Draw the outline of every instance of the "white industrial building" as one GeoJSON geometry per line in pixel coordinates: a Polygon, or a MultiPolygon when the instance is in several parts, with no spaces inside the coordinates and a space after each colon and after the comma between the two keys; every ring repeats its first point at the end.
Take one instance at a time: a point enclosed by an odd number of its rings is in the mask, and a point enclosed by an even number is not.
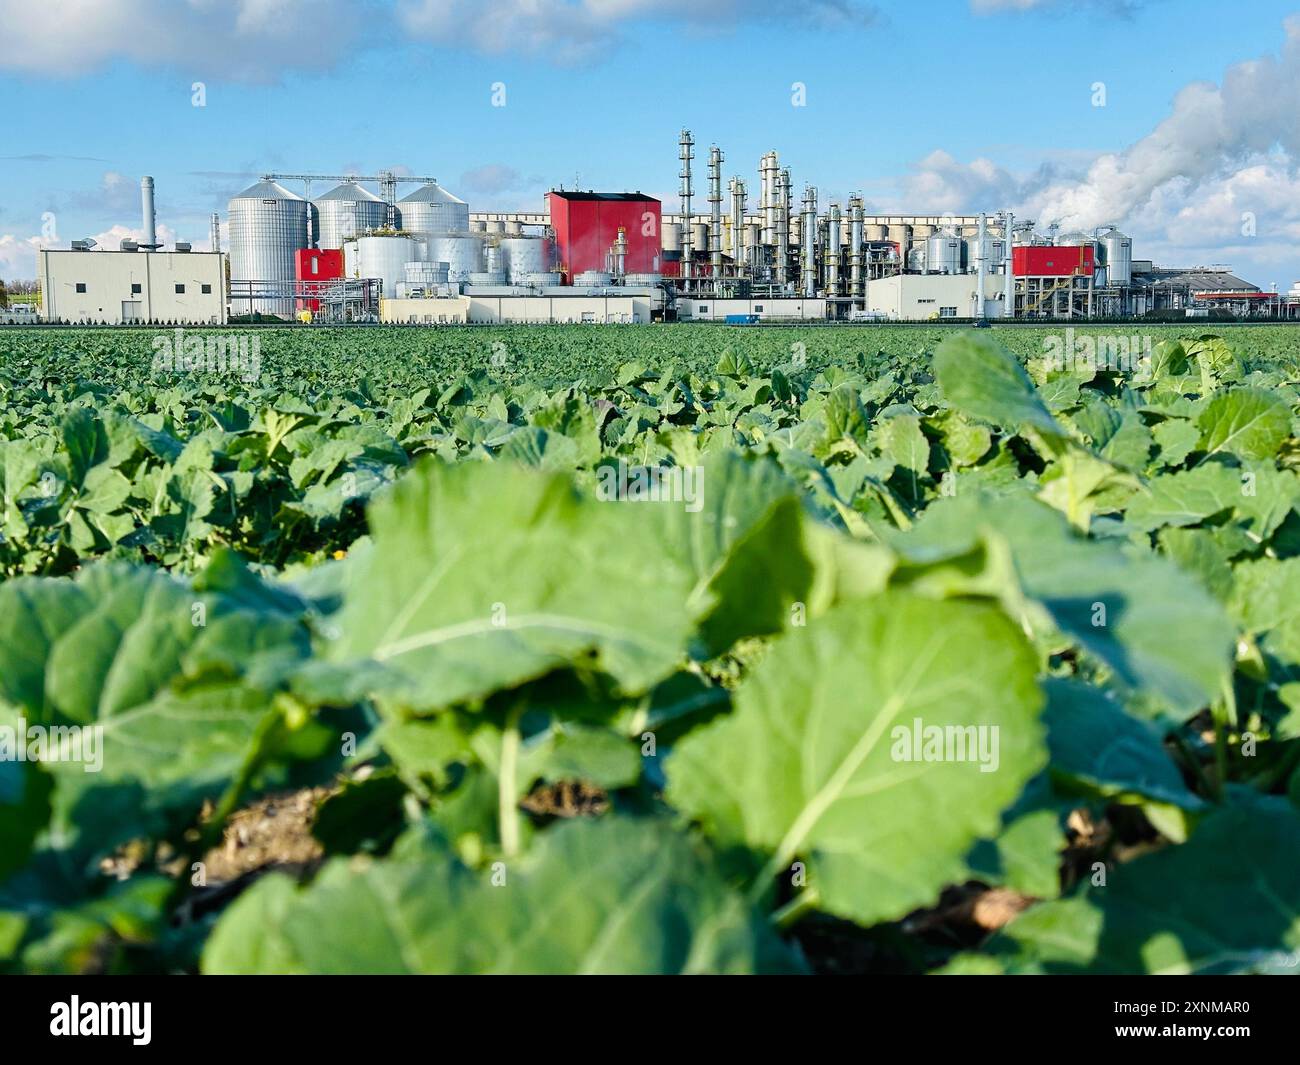
{"type": "Polygon", "coordinates": [[[597,292],[586,292],[569,287],[556,286],[539,290],[487,289],[466,288],[464,294],[429,298],[384,298],[380,305],[380,321],[398,324],[488,324],[493,323],[586,324],[629,324],[648,323],[662,315],[666,297],[661,288],[611,288],[597,292]]]}
{"type": "Polygon", "coordinates": [[[1005,285],[1003,276],[990,274],[984,276],[984,303],[982,308],[976,306],[975,299],[979,277],[976,273],[963,274],[899,274],[870,280],[866,287],[866,311],[893,320],[913,321],[980,317],[995,318],[1002,317],[1005,285]]]}
{"type": "Polygon", "coordinates": [[[41,250],[38,264],[42,294],[42,316],[49,321],[119,324],[142,323],[225,324],[227,319],[223,253],[178,251],[41,250]]]}
{"type": "Polygon", "coordinates": [[[678,298],[677,303],[678,319],[684,321],[724,321],[730,316],[745,315],[764,320],[818,320],[827,318],[828,301],[824,298],[775,297],[748,298],[678,298]]]}

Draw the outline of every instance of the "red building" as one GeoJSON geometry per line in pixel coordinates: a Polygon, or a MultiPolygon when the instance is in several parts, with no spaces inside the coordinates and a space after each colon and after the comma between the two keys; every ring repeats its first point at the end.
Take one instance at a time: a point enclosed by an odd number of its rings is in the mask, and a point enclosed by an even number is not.
{"type": "MultiPolygon", "coordinates": [[[[295,254],[295,277],[298,282],[321,282],[340,279],[344,276],[344,266],[343,251],[335,249],[322,249],[310,248],[297,250],[295,254]]],[[[297,310],[319,311],[320,303],[319,299],[298,299],[297,310]]]]}
{"type": "Polygon", "coordinates": [[[1091,276],[1095,270],[1093,246],[1059,246],[1015,245],[1012,250],[1013,270],[1014,276],[1044,277],[1091,276]]]}
{"type": "Polygon", "coordinates": [[[620,228],[624,230],[627,243],[625,270],[628,274],[662,272],[661,240],[661,203],[657,199],[637,193],[612,194],[585,192],[552,191],[547,195],[550,220],[555,235],[559,266],[567,285],[578,275],[589,270],[604,271],[608,269],[608,252],[617,239],[620,228]]]}

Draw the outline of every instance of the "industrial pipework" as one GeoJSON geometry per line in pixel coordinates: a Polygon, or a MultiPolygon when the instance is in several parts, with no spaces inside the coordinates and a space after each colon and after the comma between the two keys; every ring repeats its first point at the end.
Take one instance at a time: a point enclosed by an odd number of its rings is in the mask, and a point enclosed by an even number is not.
{"type": "Polygon", "coordinates": [[[806,186],[802,202],[803,206],[801,225],[801,234],[803,249],[802,261],[803,277],[803,294],[805,298],[815,298],[817,293],[816,247],[817,192],[813,186],[806,186]]]}
{"type": "Polygon", "coordinates": [[[732,177],[730,185],[732,199],[731,214],[731,252],[737,272],[745,265],[745,250],[744,237],[746,206],[746,187],[744,181],[738,177],[732,177]]]}
{"type": "MultiPolygon", "coordinates": [[[[788,284],[789,241],[790,229],[790,213],[792,198],[792,182],[789,168],[785,168],[780,171],[778,182],[778,197],[776,242],[777,246],[777,283],[783,288],[788,284]]],[[[776,153],[772,152],[773,162],[776,163],[776,153]]]]}
{"type": "Polygon", "coordinates": [[[829,207],[827,229],[827,241],[825,249],[826,274],[827,278],[826,294],[831,297],[838,297],[840,287],[841,223],[841,210],[839,204],[832,202],[829,207]]]}
{"type": "Polygon", "coordinates": [[[683,129],[679,141],[679,154],[681,161],[680,180],[681,178],[680,193],[682,218],[681,231],[681,254],[680,275],[684,280],[692,276],[692,223],[691,200],[693,192],[691,169],[691,161],[694,157],[694,143],[692,135],[689,130],[683,129]]]}
{"type": "Polygon", "coordinates": [[[863,272],[864,205],[861,196],[854,195],[850,197],[848,205],[850,216],[850,294],[856,299],[862,299],[865,295],[863,284],[863,272]]]}
{"type": "Polygon", "coordinates": [[[715,280],[720,278],[722,273],[722,165],[724,157],[722,151],[714,144],[710,149],[709,168],[709,178],[711,214],[711,223],[709,248],[712,267],[712,275],[715,280]]]}
{"type": "Polygon", "coordinates": [[[977,288],[974,299],[975,300],[973,316],[977,321],[985,318],[985,293],[987,226],[987,218],[985,212],[980,212],[978,218],[976,257],[977,273],[977,288]]]}

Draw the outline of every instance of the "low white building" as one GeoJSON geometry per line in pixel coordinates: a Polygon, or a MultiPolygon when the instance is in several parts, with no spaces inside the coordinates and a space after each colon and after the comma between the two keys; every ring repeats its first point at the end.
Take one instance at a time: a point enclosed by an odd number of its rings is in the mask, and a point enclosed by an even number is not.
{"type": "MultiPolygon", "coordinates": [[[[880,313],[892,320],[915,321],[954,318],[972,318],[975,314],[975,295],[978,279],[976,274],[900,274],[867,281],[866,311],[880,313]]],[[[985,295],[984,316],[988,318],[1002,317],[1005,278],[999,274],[988,274],[985,278],[985,295]]]]}
{"type": "Polygon", "coordinates": [[[42,317],[49,321],[119,324],[135,322],[144,323],[226,324],[225,255],[221,252],[70,250],[41,250],[39,257],[39,278],[42,288],[42,317]]]}
{"type": "Polygon", "coordinates": [[[776,297],[736,298],[679,297],[677,301],[678,319],[684,321],[724,321],[728,316],[737,315],[755,316],[763,320],[821,320],[827,318],[827,300],[823,298],[776,297]]]}

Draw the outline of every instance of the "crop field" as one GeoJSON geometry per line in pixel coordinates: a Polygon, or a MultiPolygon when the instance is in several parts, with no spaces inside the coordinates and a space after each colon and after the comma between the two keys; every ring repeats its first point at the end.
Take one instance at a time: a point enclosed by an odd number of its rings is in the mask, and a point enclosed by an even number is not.
{"type": "Polygon", "coordinates": [[[1289,973],[1300,961],[1300,327],[993,327],[490,327],[453,329],[0,329],[0,971],[143,973],[1289,973]]]}

